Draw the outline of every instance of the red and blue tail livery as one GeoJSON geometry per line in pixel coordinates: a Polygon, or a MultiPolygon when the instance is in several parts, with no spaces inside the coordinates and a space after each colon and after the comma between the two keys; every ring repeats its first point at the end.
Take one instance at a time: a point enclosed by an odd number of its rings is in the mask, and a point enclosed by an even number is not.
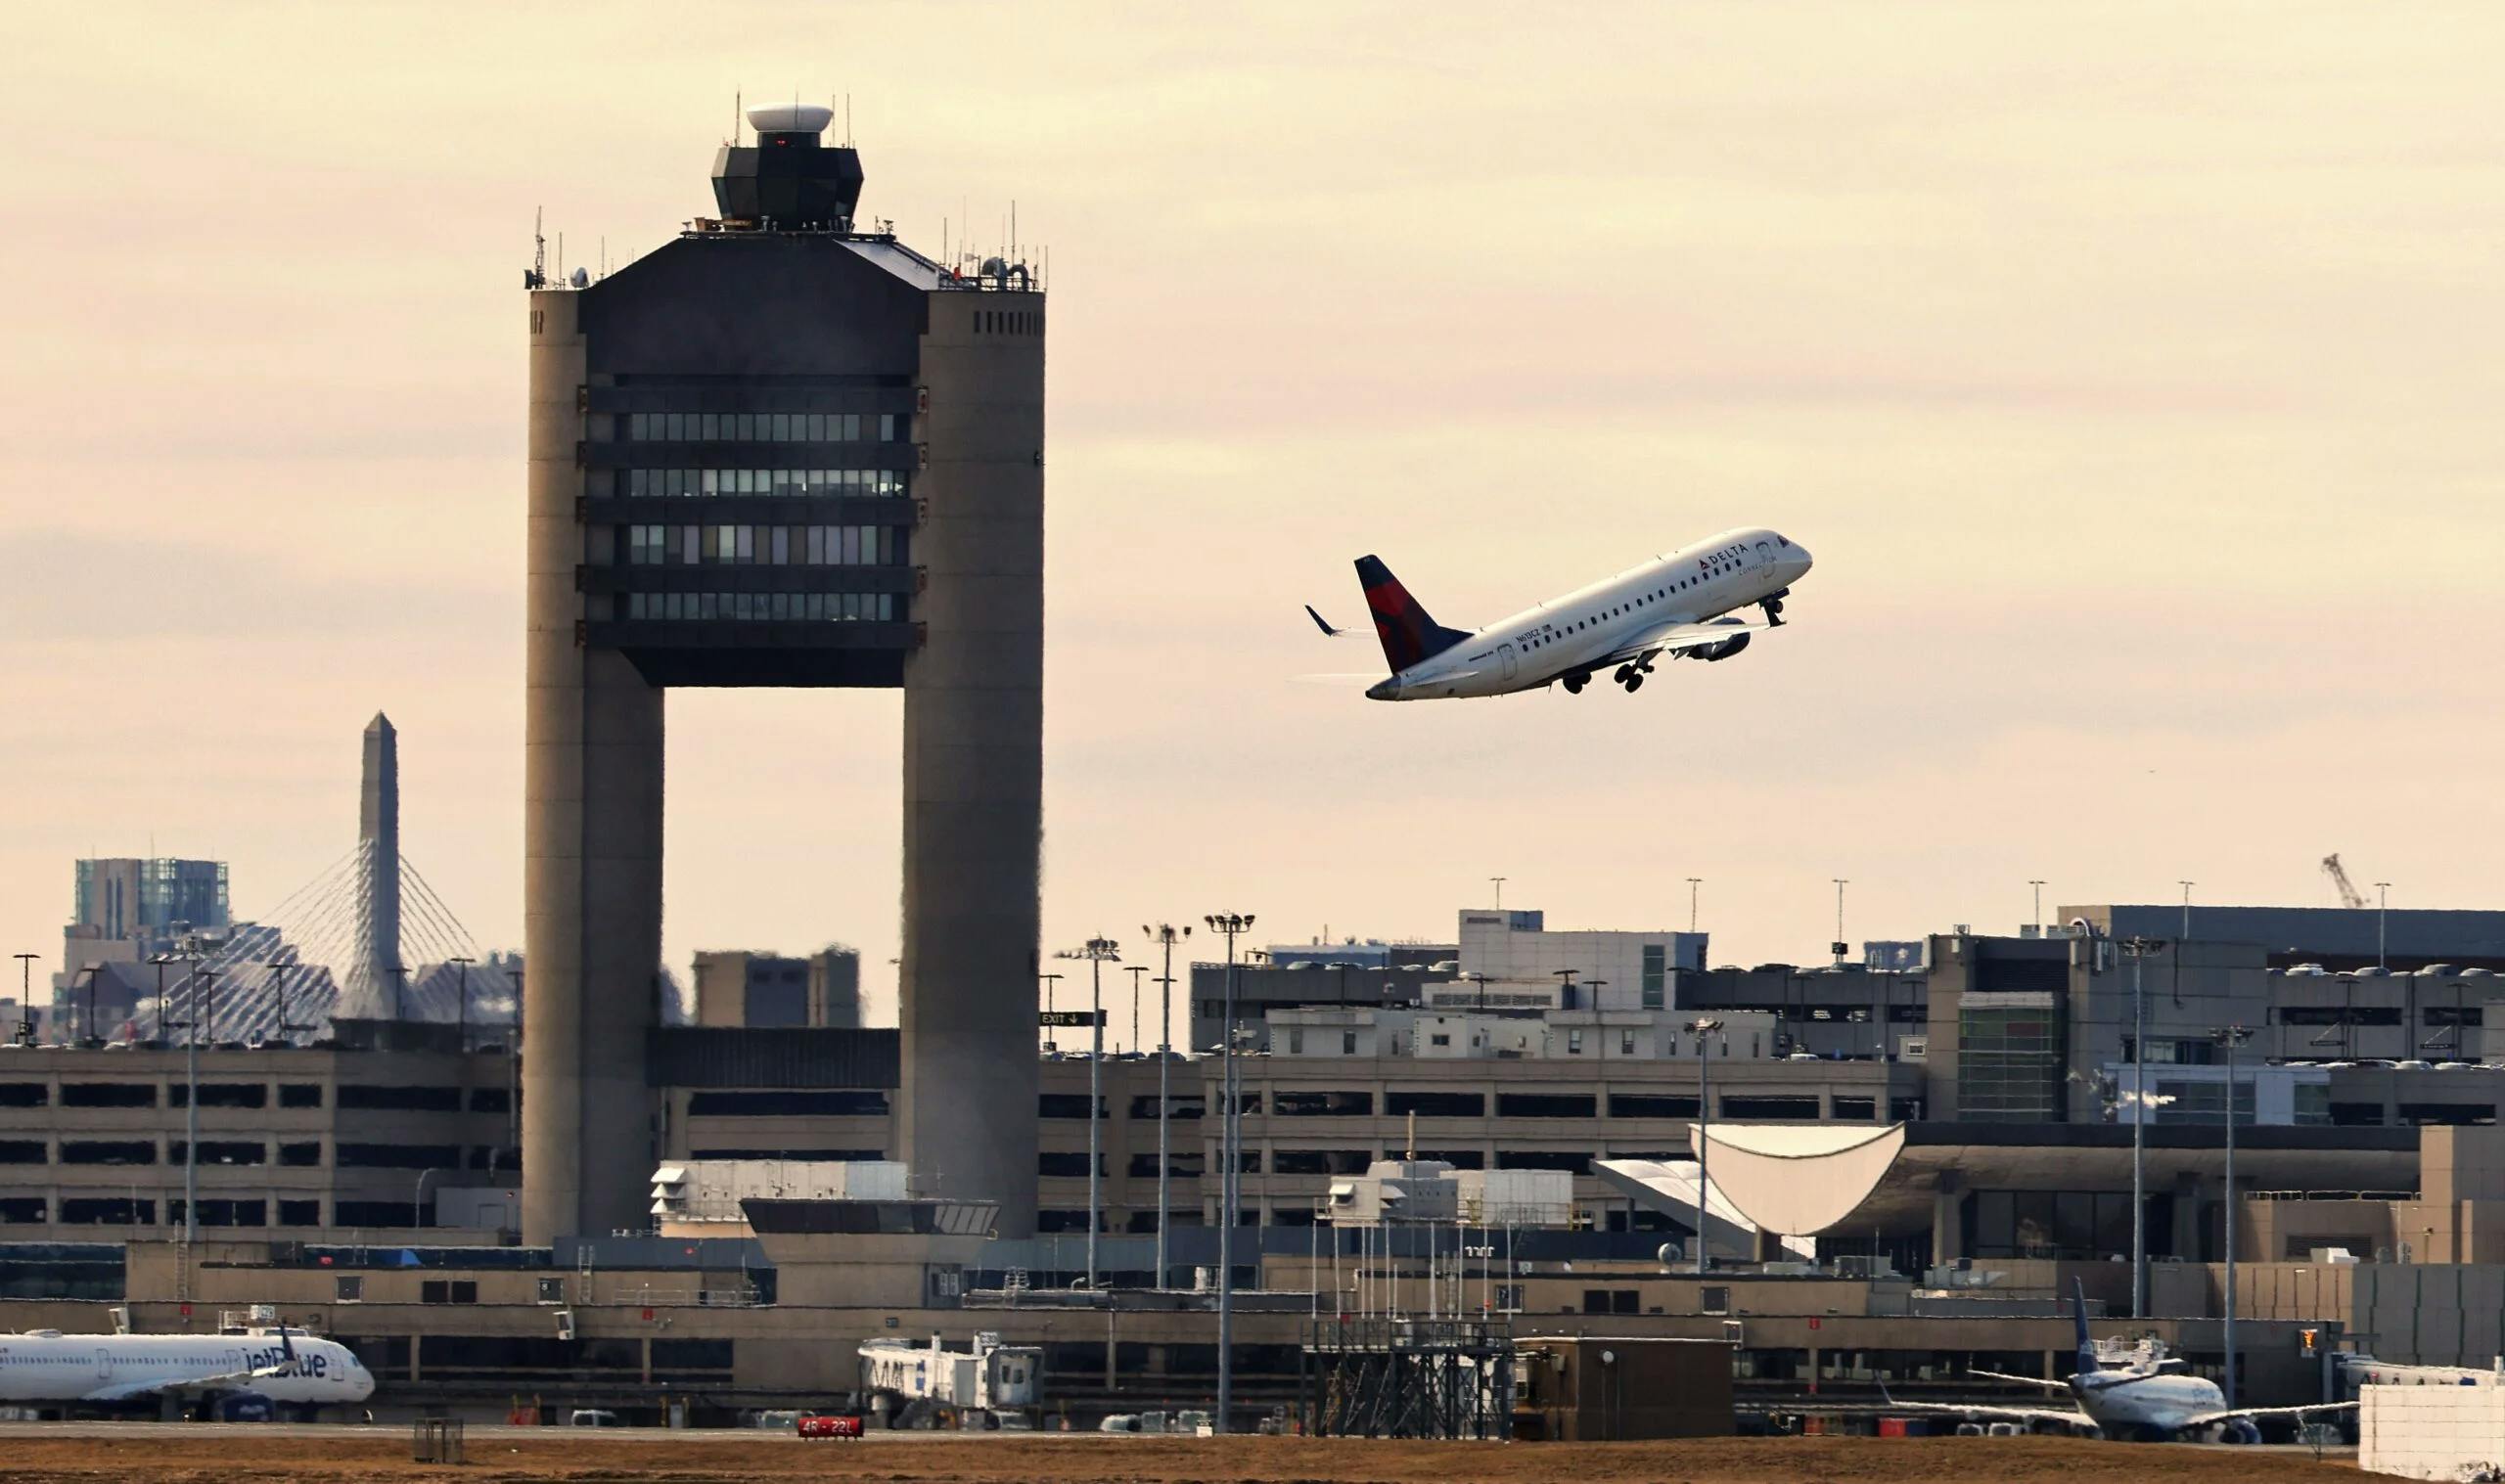
{"type": "Polygon", "coordinates": [[[1395,674],[1454,647],[1471,636],[1466,632],[1439,626],[1378,557],[1368,555],[1355,562],[1355,568],[1389,665],[1395,674]]]}

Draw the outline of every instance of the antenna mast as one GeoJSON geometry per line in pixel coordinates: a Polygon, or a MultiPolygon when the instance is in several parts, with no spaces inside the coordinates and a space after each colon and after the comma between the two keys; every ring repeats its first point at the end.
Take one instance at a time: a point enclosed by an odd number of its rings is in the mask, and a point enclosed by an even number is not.
{"type": "Polygon", "coordinates": [[[546,240],[544,236],[544,206],[534,208],[534,276],[543,286],[546,278],[546,240]]]}

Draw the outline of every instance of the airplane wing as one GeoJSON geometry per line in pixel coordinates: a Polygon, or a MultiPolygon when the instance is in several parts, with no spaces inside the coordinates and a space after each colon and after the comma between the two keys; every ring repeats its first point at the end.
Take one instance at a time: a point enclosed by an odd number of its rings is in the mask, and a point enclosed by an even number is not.
{"type": "Polygon", "coordinates": [[[1722,643],[1744,634],[1771,627],[1764,619],[1745,619],[1732,614],[1703,622],[1667,621],[1642,631],[1614,652],[1592,663],[1591,669],[1663,652],[1677,652],[1722,643]]]}
{"type": "Polygon", "coordinates": [[[1965,1374],[2021,1384],[2030,1385],[2057,1391],[2068,1391],[2070,1386],[2068,1381],[2017,1375],[1981,1370],[1969,1370],[1965,1374]]]}
{"type": "Polygon", "coordinates": [[[207,1375],[189,1375],[121,1382],[97,1388],[83,1395],[83,1401],[107,1403],[126,1401],[171,1391],[221,1389],[246,1385],[250,1381],[279,1374],[286,1367],[276,1367],[207,1375]]]}
{"type": "Polygon", "coordinates": [[[2267,1417],[2300,1417],[2308,1414],[2357,1410],[2361,1404],[2353,1402],[2312,1404],[2289,1407],[2232,1409],[2194,1415],[2184,1418],[2179,1425],[2186,1428],[2202,1426],[2229,1419],[2267,1417]]]}
{"type": "Polygon", "coordinates": [[[2034,1422],[2049,1422],[2071,1427],[2092,1427],[2096,1425],[2092,1418],[2076,1409],[2027,1408],[1985,1404],[1966,1404],[1906,1401],[1888,1397],[1887,1410],[1920,1412],[1981,1419],[1994,1418],[2034,1422]]]}
{"type": "Polygon", "coordinates": [[[1347,630],[1330,625],[1311,605],[1305,605],[1304,610],[1325,636],[1335,638],[1347,636],[1347,630]]]}

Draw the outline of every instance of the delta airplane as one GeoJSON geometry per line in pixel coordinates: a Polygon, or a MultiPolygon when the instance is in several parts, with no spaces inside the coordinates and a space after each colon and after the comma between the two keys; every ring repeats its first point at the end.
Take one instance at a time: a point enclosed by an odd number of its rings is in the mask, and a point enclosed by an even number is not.
{"type": "Polygon", "coordinates": [[[2254,1418],[2357,1410],[2355,1401],[2274,1408],[2226,1408],[2220,1387],[2206,1378],[2179,1372],[2182,1362],[2148,1350],[2121,1366],[2106,1366],[2091,1340],[2084,1316],[2083,1282],[2075,1282],[2074,1304],[2077,1372],[2060,1381],[1973,1370],[1969,1374],[2068,1392],[2075,1406],[2070,1410],[1888,1400],[1890,1410],[1951,1414],[1969,1418],[2056,1423],[2072,1427],[2091,1426],[2107,1438],[2124,1441],[2258,1443],[2261,1436],[2254,1418]]]}
{"type": "MultiPolygon", "coordinates": [[[[1615,681],[1632,695],[1662,656],[1723,660],[1745,650],[1754,632],[1782,625],[1782,602],[1812,563],[1807,550],[1768,528],[1736,529],[1662,557],[1473,632],[1439,626],[1377,557],[1368,555],[1354,564],[1391,674],[1365,692],[1372,700],[1406,700],[1501,696],[1560,684],[1578,695],[1595,673],[1615,667],[1615,681]],[[1763,610],[1761,619],[1736,616],[1750,607],[1763,610]]],[[[1329,637],[1344,636],[1308,605],[1307,613],[1329,637]]]]}
{"type": "Polygon", "coordinates": [[[273,1331],[211,1335],[65,1335],[54,1329],[0,1335],[0,1403],[124,1403],[166,1394],[201,1396],[250,1392],[278,1405],[302,1408],[362,1402],[375,1390],[372,1374],[342,1343],[308,1336],[298,1339],[283,1327],[273,1331]]]}

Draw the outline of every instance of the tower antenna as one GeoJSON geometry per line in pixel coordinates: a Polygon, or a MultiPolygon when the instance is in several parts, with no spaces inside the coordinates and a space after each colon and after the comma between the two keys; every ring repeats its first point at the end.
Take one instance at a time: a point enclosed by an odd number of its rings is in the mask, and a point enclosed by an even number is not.
{"type": "Polygon", "coordinates": [[[546,279],[546,240],[544,236],[544,206],[534,208],[534,277],[544,286],[546,279]]]}
{"type": "Polygon", "coordinates": [[[741,91],[735,89],[734,125],[729,138],[726,143],[734,148],[738,145],[740,137],[740,126],[744,113],[744,97],[741,91]]]}
{"type": "Polygon", "coordinates": [[[846,148],[855,148],[850,108],[850,101],[848,92],[843,95],[843,104],[845,127],[845,138],[844,143],[846,148]]]}

